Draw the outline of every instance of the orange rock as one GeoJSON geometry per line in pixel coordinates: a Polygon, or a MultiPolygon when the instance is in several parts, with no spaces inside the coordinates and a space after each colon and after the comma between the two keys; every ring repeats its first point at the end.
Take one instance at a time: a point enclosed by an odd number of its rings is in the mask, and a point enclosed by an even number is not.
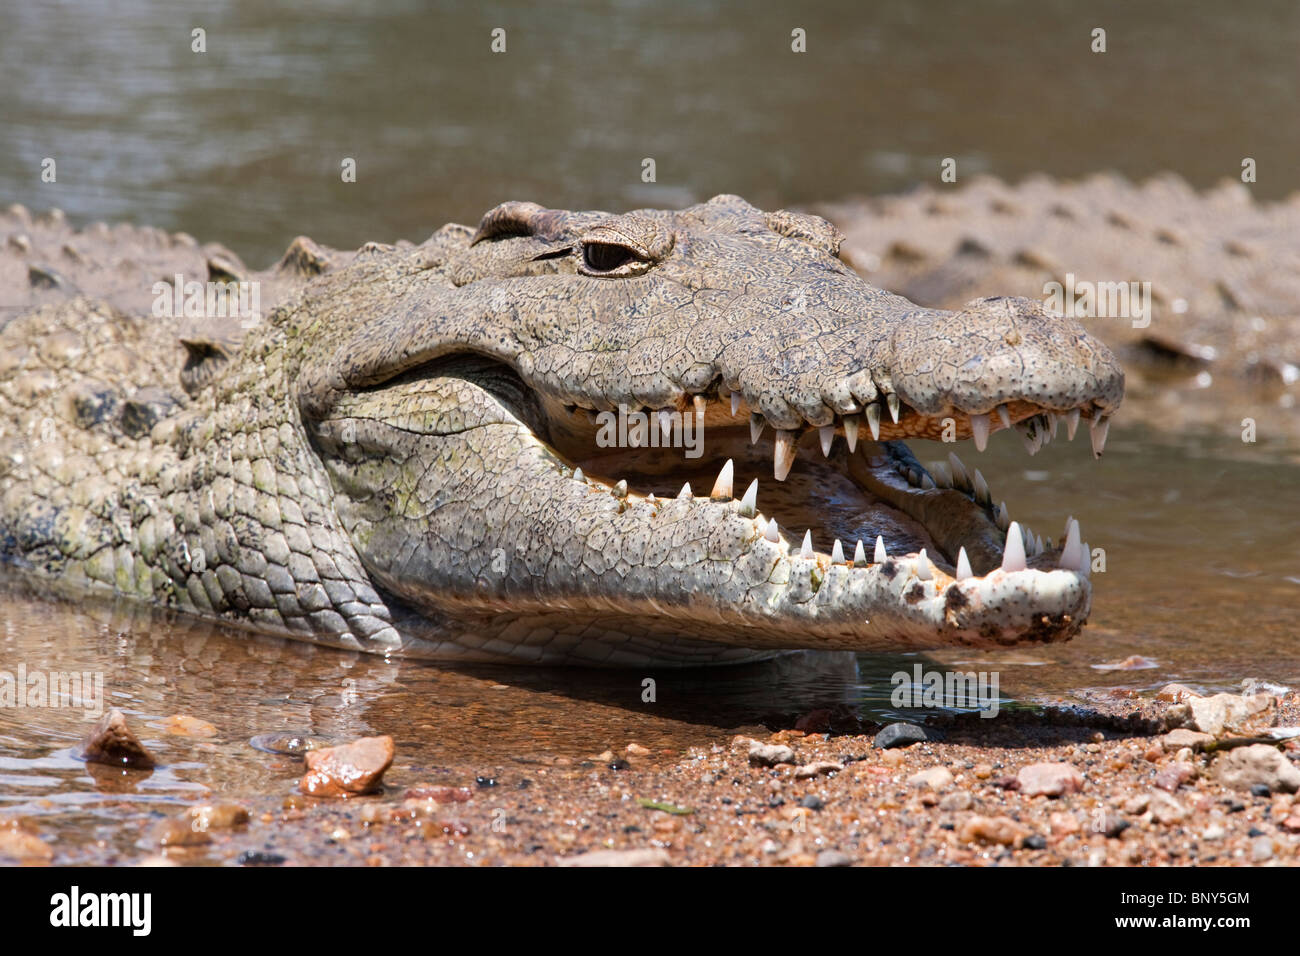
{"type": "Polygon", "coordinates": [[[216,736],[218,731],[215,725],[195,717],[181,714],[175,714],[165,719],[162,723],[163,730],[170,734],[195,738],[204,738],[216,736]]]}
{"type": "Polygon", "coordinates": [[[308,771],[300,781],[299,788],[303,793],[315,796],[343,797],[371,792],[378,788],[383,774],[391,764],[394,756],[394,748],[391,736],[362,738],[346,745],[309,751],[304,755],[308,771]]]}
{"type": "Polygon", "coordinates": [[[1031,834],[1028,829],[1009,817],[1001,816],[997,817],[973,816],[964,822],[959,831],[959,838],[965,842],[972,843],[1004,845],[1019,848],[1031,834]]]}

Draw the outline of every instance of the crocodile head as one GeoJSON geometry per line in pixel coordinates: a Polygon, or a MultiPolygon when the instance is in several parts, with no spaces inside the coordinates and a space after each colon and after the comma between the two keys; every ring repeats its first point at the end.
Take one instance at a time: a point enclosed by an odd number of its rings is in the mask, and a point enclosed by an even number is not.
{"type": "Polygon", "coordinates": [[[992,646],[1068,639],[1083,625],[1091,603],[1086,549],[1073,522],[1056,545],[1027,535],[996,505],[983,475],[960,464],[927,472],[902,442],[909,437],[971,441],[981,450],[993,430],[1018,427],[1031,450],[1087,418],[1097,455],[1123,392],[1123,373],[1110,352],[1070,319],[1053,316],[1029,299],[982,299],[955,313],[925,309],[869,285],[837,258],[840,235],[823,219],[782,211],[766,214],[732,195],[676,212],[640,211],[618,216],[509,202],[487,213],[476,231],[448,226],[393,272],[356,265],[309,288],[314,320],[293,331],[306,345],[293,394],[313,451],[328,473],[340,522],[410,649],[557,662],[718,662],[794,649],[893,650],[952,645],[992,646]]]}

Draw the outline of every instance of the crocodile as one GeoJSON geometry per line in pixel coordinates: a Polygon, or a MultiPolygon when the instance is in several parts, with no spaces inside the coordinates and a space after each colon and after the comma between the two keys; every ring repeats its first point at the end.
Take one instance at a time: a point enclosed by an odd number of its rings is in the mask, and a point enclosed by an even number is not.
{"type": "Polygon", "coordinates": [[[982,474],[951,454],[949,465],[921,466],[904,440],[940,438],[984,448],[992,432],[1017,428],[1030,451],[1085,424],[1096,456],[1124,393],[1124,370],[1106,345],[1032,298],[979,297],[954,310],[928,309],[866,283],[839,255],[843,237],[826,219],[792,210],[763,211],[725,194],[678,211],[570,212],[512,200],[487,212],[476,228],[447,224],[421,243],[369,244],[344,254],[299,237],[273,268],[252,273],[228,250],[155,229],[97,224],[77,232],[59,213],[34,218],[19,206],[6,212],[0,290],[10,311],[0,334],[0,556],[18,574],[76,590],[118,595],[243,627],[353,650],[446,660],[611,666],[720,664],[764,659],[793,650],[894,651],[959,645],[980,648],[1065,640],[1077,634],[1090,613],[1089,548],[1072,518],[1054,542],[1015,523],[982,474]],[[258,282],[263,310],[231,318],[174,311],[194,276],[212,283],[258,282]]]}
{"type": "Polygon", "coordinates": [[[987,176],[972,177],[970,183],[919,187],[905,194],[863,198],[816,205],[810,209],[830,219],[847,235],[841,255],[872,283],[932,308],[952,309],[977,296],[1000,294],[1046,299],[1050,287],[1146,282],[1145,316],[1076,312],[1074,318],[1117,353],[1127,370],[1126,416],[1155,429],[1214,431],[1237,439],[1245,416],[1257,421],[1259,436],[1300,441],[1300,216],[1300,191],[1281,201],[1256,201],[1247,183],[1226,179],[1210,190],[1198,191],[1176,174],[1165,173],[1138,184],[1111,173],[1099,173],[1074,182],[1039,174],[1012,185],[987,176]]]}

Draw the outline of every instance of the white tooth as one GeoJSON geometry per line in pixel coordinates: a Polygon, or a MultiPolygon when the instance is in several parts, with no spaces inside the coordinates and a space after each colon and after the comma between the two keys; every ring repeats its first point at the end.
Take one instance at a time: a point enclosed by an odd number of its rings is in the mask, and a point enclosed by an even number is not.
{"type": "Polygon", "coordinates": [[[1081,573],[1083,566],[1082,548],[1078,523],[1071,518],[1067,524],[1068,529],[1059,559],[1059,567],[1081,573]]]}
{"type": "Polygon", "coordinates": [[[924,490],[934,489],[937,487],[935,482],[929,474],[924,474],[921,478],[920,487],[924,490]]]}
{"type": "Polygon", "coordinates": [[[980,471],[975,469],[973,485],[975,500],[979,503],[986,506],[991,504],[991,494],[986,481],[980,471]]]}
{"type": "Polygon", "coordinates": [[[996,516],[996,522],[999,528],[1005,532],[1008,528],[1010,523],[1009,514],[1005,501],[1001,504],[996,516]]]}
{"type": "Polygon", "coordinates": [[[1085,578],[1090,577],[1091,571],[1091,552],[1089,544],[1086,541],[1081,544],[1082,558],[1082,573],[1085,578]]]}
{"type": "Polygon", "coordinates": [[[1048,427],[1048,432],[1051,439],[1055,439],[1057,434],[1060,418],[1058,413],[1047,411],[1048,427]]]}
{"type": "Polygon", "coordinates": [[[682,486],[682,487],[677,496],[678,500],[693,498],[693,493],[689,481],[682,486]]]}
{"type": "Polygon", "coordinates": [[[873,403],[866,406],[865,412],[868,424],[873,440],[879,441],[880,431],[880,409],[878,404],[873,403]]]}
{"type": "Polygon", "coordinates": [[[954,488],[965,490],[969,490],[972,486],[969,474],[963,463],[955,453],[949,452],[948,459],[952,469],[953,480],[952,484],[954,488]]]}
{"type": "Polygon", "coordinates": [[[1007,406],[1004,404],[997,407],[996,411],[1001,421],[1004,428],[1010,428],[1012,424],[1007,406]]]}
{"type": "Polygon", "coordinates": [[[930,568],[929,563],[925,549],[922,548],[915,563],[915,571],[916,575],[919,580],[931,580],[933,576],[930,568]]]}
{"type": "Polygon", "coordinates": [[[791,469],[796,456],[795,443],[796,435],[793,431],[777,430],[774,448],[774,474],[777,481],[784,481],[791,469]]]}
{"type": "Polygon", "coordinates": [[[586,479],[582,469],[579,467],[574,469],[572,476],[574,480],[585,483],[586,479]]]}
{"type": "Polygon", "coordinates": [[[960,547],[956,569],[956,580],[960,581],[974,576],[964,547],[960,547]]]}
{"type": "Polygon", "coordinates": [[[829,457],[835,434],[835,428],[833,424],[819,427],[819,438],[824,457],[829,457]]]}
{"type": "Polygon", "coordinates": [[[1026,555],[1019,522],[1012,521],[1007,531],[1005,548],[1001,567],[1003,571],[1010,572],[1024,571],[1026,567],[1026,555]]]}
{"type": "Polygon", "coordinates": [[[843,424],[848,451],[852,454],[855,450],[858,439],[860,420],[856,415],[850,415],[843,418],[843,424]]]}
{"type": "Polygon", "coordinates": [[[696,394],[693,398],[694,409],[698,421],[702,421],[706,411],[707,402],[704,396],[696,394]]]}
{"type": "Polygon", "coordinates": [[[652,505],[656,504],[657,502],[656,498],[653,492],[650,492],[647,497],[647,502],[652,505]]]}
{"type": "Polygon", "coordinates": [[[990,425],[989,415],[985,414],[979,414],[970,416],[974,443],[977,450],[982,452],[986,449],[988,440],[990,425]]]}
{"type": "Polygon", "coordinates": [[[673,420],[672,412],[667,409],[660,409],[657,414],[659,424],[661,433],[665,439],[671,439],[672,434],[673,420]]]}
{"type": "Polygon", "coordinates": [[[1090,436],[1094,458],[1100,458],[1102,454],[1106,441],[1109,425],[1109,418],[1093,417],[1090,423],[1090,436]]]}
{"type": "Polygon", "coordinates": [[[744,515],[751,517],[756,513],[756,500],[758,489],[758,480],[754,478],[741,500],[740,508],[740,512],[744,515]]]}
{"type": "Polygon", "coordinates": [[[1080,408],[1072,408],[1066,414],[1067,438],[1073,442],[1080,419],[1080,408]]]}
{"type": "Polygon", "coordinates": [[[733,391],[730,395],[731,416],[735,417],[738,413],[740,402],[740,396],[737,391],[733,391]]]}
{"type": "Polygon", "coordinates": [[[732,498],[734,468],[732,459],[728,459],[721,469],[710,494],[710,498],[732,498]]]}
{"type": "Polygon", "coordinates": [[[882,535],[878,535],[875,544],[874,559],[874,563],[883,563],[888,557],[882,535]]]}
{"type": "Polygon", "coordinates": [[[1040,534],[1035,536],[1034,551],[1035,555],[1043,554],[1044,549],[1043,539],[1040,534]]]}
{"type": "Polygon", "coordinates": [[[935,462],[930,465],[929,470],[936,484],[940,488],[951,488],[953,483],[953,477],[951,468],[949,464],[945,462],[935,462]]]}
{"type": "Polygon", "coordinates": [[[628,485],[625,479],[616,483],[612,489],[611,492],[614,497],[622,498],[626,498],[628,493],[628,485]]]}
{"type": "Polygon", "coordinates": [[[751,444],[757,442],[766,424],[765,418],[761,414],[753,413],[750,418],[751,444]]]}
{"type": "Polygon", "coordinates": [[[834,542],[831,555],[831,559],[832,563],[839,564],[845,563],[845,559],[841,542],[837,537],[834,542]]]}
{"type": "Polygon", "coordinates": [[[1045,415],[1040,415],[1035,420],[1037,423],[1037,436],[1040,446],[1045,446],[1051,442],[1051,435],[1050,426],[1045,415]]]}
{"type": "Polygon", "coordinates": [[[800,552],[800,557],[806,559],[812,559],[814,555],[810,530],[807,530],[802,542],[800,552]]]}
{"type": "Polygon", "coordinates": [[[770,519],[764,531],[764,538],[768,541],[774,543],[778,543],[780,539],[776,518],[770,519]]]}
{"type": "Polygon", "coordinates": [[[886,394],[887,402],[892,420],[895,424],[899,423],[900,403],[896,394],[892,392],[886,394]]]}
{"type": "Polygon", "coordinates": [[[860,539],[856,545],[854,553],[853,564],[856,566],[864,566],[866,563],[865,550],[860,539]]]}

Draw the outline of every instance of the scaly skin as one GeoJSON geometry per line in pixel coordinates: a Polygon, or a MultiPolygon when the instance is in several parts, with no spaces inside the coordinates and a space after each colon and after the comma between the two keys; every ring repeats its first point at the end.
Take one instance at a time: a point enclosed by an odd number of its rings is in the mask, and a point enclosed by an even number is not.
{"type": "MultiPolygon", "coordinates": [[[[1123,374],[1106,347],[1028,299],[981,299],[954,313],[925,309],[867,285],[836,257],[840,236],[822,219],[785,212],[767,213],[724,195],[680,212],[571,213],[511,202],[487,213],[477,232],[448,225],[418,247],[367,246],[349,258],[298,239],[278,267],[262,275],[264,320],[243,336],[227,322],[200,329],[146,315],[153,282],[177,271],[243,275],[229,254],[150,232],[148,275],[133,261],[103,272],[72,260],[61,284],[0,266],[11,299],[39,290],[47,304],[23,302],[0,336],[0,551],[10,564],[90,588],[106,588],[226,621],[342,647],[443,658],[606,664],[693,664],[748,660],[793,648],[875,650],[1060,640],[1077,633],[1091,596],[1079,542],[1030,549],[1027,569],[979,478],[924,471],[898,439],[1000,427],[999,410],[1031,436],[1070,411],[1092,420],[1096,445],[1123,395],[1123,374]],[[671,496],[685,475],[700,482],[731,457],[740,476],[776,452],[778,506],[808,519],[820,545],[865,538],[865,560],[791,547],[774,523],[721,478],[710,497],[671,496]],[[706,458],[691,463],[679,449],[601,449],[586,412],[616,408],[703,409],[706,458]],[[895,556],[875,561],[875,534],[895,556]],[[767,429],[754,445],[749,416],[767,429]],[[962,549],[977,575],[958,569],[962,549]]],[[[50,236],[75,250],[83,238],[58,223],[32,224],[9,257],[49,256],[50,236]]]]}

